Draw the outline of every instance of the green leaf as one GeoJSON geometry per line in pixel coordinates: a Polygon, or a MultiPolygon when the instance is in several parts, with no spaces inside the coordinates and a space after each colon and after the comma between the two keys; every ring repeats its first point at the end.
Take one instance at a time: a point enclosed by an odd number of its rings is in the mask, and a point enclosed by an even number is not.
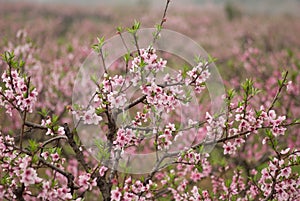
{"type": "Polygon", "coordinates": [[[235,93],[235,90],[234,89],[230,89],[227,91],[228,99],[230,100],[234,97],[235,93]]]}
{"type": "Polygon", "coordinates": [[[120,26],[119,25],[116,29],[118,33],[119,31],[119,33],[123,32],[123,28],[120,26]]]}
{"type": "Polygon", "coordinates": [[[59,118],[59,116],[55,115],[53,115],[52,118],[52,124],[56,124],[58,122],[59,118]]]}
{"type": "Polygon", "coordinates": [[[139,22],[135,20],[133,26],[132,27],[127,29],[128,32],[132,34],[135,34],[140,27],[140,22],[139,22]]]}
{"type": "Polygon", "coordinates": [[[0,184],[3,184],[1,185],[5,184],[3,185],[11,184],[10,177],[8,173],[5,173],[1,174],[0,184]]]}
{"type": "Polygon", "coordinates": [[[73,138],[76,144],[76,145],[80,146],[80,139],[78,135],[73,135],[73,138]]]}
{"type": "Polygon", "coordinates": [[[96,139],[98,140],[94,140],[96,141],[94,142],[97,148],[98,148],[98,152],[96,156],[99,161],[101,161],[109,159],[110,155],[108,147],[105,142],[100,139],[96,139]]]}
{"type": "Polygon", "coordinates": [[[295,123],[300,123],[300,119],[296,119],[292,122],[295,123]]]}
{"type": "Polygon", "coordinates": [[[141,24],[139,21],[135,20],[134,23],[133,27],[136,31],[137,30],[140,28],[140,24],[141,24]]]}
{"type": "Polygon", "coordinates": [[[213,63],[217,61],[217,58],[215,58],[208,54],[208,63],[213,63]]]}
{"type": "Polygon", "coordinates": [[[14,57],[14,52],[12,51],[13,52],[5,51],[3,55],[2,56],[3,60],[7,63],[9,64],[12,63],[13,60],[15,56],[14,57]]]}
{"type": "Polygon", "coordinates": [[[105,38],[103,37],[99,38],[98,36],[97,39],[98,43],[93,45],[92,44],[92,48],[93,48],[95,52],[100,53],[105,41],[105,38]]]}
{"type": "Polygon", "coordinates": [[[35,154],[32,158],[32,163],[34,164],[38,162],[39,160],[38,156],[36,155],[35,154]]]}
{"type": "Polygon", "coordinates": [[[202,153],[203,149],[204,149],[204,145],[200,145],[197,149],[198,153],[202,153]]]}
{"type": "Polygon", "coordinates": [[[257,117],[261,116],[262,112],[260,109],[259,111],[255,111],[256,115],[256,117],[257,117]]]}
{"type": "Polygon", "coordinates": [[[156,24],[155,27],[158,32],[161,31],[162,27],[160,24],[156,24]]]}
{"type": "Polygon", "coordinates": [[[130,53],[128,53],[124,55],[123,58],[126,63],[128,63],[130,59],[131,55],[130,57],[130,53]]]}
{"type": "Polygon", "coordinates": [[[201,164],[196,164],[195,166],[197,169],[200,174],[203,170],[203,168],[201,164]]]}
{"type": "Polygon", "coordinates": [[[96,108],[95,111],[96,114],[99,115],[107,110],[103,108],[96,108]]]}
{"type": "Polygon", "coordinates": [[[58,181],[54,179],[52,179],[51,186],[53,189],[58,183],[58,181]]]}
{"type": "Polygon", "coordinates": [[[100,38],[98,37],[97,36],[98,45],[102,47],[104,44],[105,39],[104,36],[100,38]]]}
{"type": "Polygon", "coordinates": [[[61,147],[57,148],[57,151],[56,151],[60,156],[62,153],[62,148],[61,147]]]}
{"type": "Polygon", "coordinates": [[[232,181],[229,179],[228,178],[225,182],[225,186],[228,187],[230,187],[232,181]]]}
{"type": "Polygon", "coordinates": [[[94,74],[90,76],[90,80],[91,79],[93,83],[97,85],[97,80],[98,80],[96,75],[94,74]]]}
{"type": "Polygon", "coordinates": [[[272,139],[273,137],[273,135],[270,129],[266,129],[266,133],[267,137],[268,137],[272,139]]]}
{"type": "Polygon", "coordinates": [[[29,139],[28,141],[29,145],[28,148],[30,152],[36,152],[38,149],[39,145],[35,140],[29,139]]]}
{"type": "Polygon", "coordinates": [[[22,68],[25,66],[25,62],[22,60],[20,60],[18,65],[21,69],[22,68]]]}

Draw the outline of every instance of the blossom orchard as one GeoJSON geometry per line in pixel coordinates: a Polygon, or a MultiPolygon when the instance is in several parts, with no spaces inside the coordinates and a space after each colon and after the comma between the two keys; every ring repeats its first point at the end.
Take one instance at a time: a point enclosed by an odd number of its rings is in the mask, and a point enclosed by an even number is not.
{"type": "MultiPolygon", "coordinates": [[[[112,72],[104,65],[104,76],[100,79],[93,79],[95,86],[95,92],[86,106],[82,105],[65,106],[81,124],[96,126],[104,132],[105,139],[97,144],[97,160],[89,155],[90,151],[84,145],[78,136],[77,125],[65,124],[59,116],[48,112],[39,101],[39,92],[32,82],[35,78],[27,74],[26,63],[12,52],[4,52],[2,65],[6,68],[1,77],[0,104],[7,114],[21,119],[21,127],[10,132],[1,131],[0,140],[0,194],[3,199],[11,200],[150,200],[300,200],[300,179],[299,174],[300,152],[297,144],[285,143],[296,136],[292,134],[292,129],[298,130],[299,120],[282,106],[281,101],[283,96],[292,102],[291,90],[298,85],[289,79],[289,72],[284,70],[277,80],[275,93],[271,96],[267,92],[255,87],[256,83],[250,79],[243,82],[237,90],[228,89],[222,98],[225,104],[225,109],[216,114],[210,112],[210,106],[201,106],[201,100],[196,100],[200,107],[207,110],[197,119],[184,119],[186,123],[182,125],[178,109],[187,105],[196,97],[192,93],[198,96],[206,92],[206,82],[211,76],[210,66],[214,60],[197,57],[195,66],[185,67],[173,73],[165,73],[168,61],[159,55],[153,46],[141,49],[137,40],[135,41],[136,51],[123,55],[124,65],[120,73],[112,72]],[[125,152],[135,153],[138,148],[157,153],[155,165],[150,172],[143,175],[117,171],[117,165],[125,152]],[[118,117],[130,110],[133,120],[119,123],[118,117]],[[126,96],[126,91],[135,86],[137,96],[132,100],[126,96]],[[161,79],[157,79],[160,72],[165,76],[161,79]],[[181,150],[173,150],[175,144],[181,150]],[[42,136],[39,141],[34,135],[42,136]],[[185,142],[192,137],[192,143],[185,142]],[[206,149],[215,146],[211,152],[206,149]]],[[[98,38],[98,43],[92,47],[104,62],[105,56],[102,48],[105,42],[104,38],[98,38]]],[[[140,23],[136,22],[128,31],[136,39],[136,34],[140,27],[140,23]]],[[[158,37],[162,26],[165,21],[166,10],[163,19],[154,36],[158,37]]],[[[122,30],[118,27],[118,34],[122,38],[122,30]]]]}

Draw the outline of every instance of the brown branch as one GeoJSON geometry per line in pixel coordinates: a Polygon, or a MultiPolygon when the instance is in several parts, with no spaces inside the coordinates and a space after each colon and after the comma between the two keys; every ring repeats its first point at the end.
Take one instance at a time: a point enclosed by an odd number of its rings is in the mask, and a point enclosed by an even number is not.
{"type": "Polygon", "coordinates": [[[74,133],[71,132],[67,123],[66,122],[63,126],[65,131],[65,135],[67,136],[69,145],[70,145],[75,153],[76,157],[76,158],[80,163],[82,165],[86,172],[89,172],[91,168],[90,169],[89,165],[85,162],[83,153],[80,150],[73,137],[74,133]]]}
{"type": "Polygon", "coordinates": [[[160,190],[155,194],[154,199],[157,199],[161,197],[166,194],[171,192],[168,188],[164,188],[160,190]]]}
{"type": "Polygon", "coordinates": [[[23,198],[23,193],[25,189],[25,187],[23,183],[21,186],[16,188],[16,189],[13,190],[14,195],[16,196],[16,200],[21,201],[25,201],[24,196],[23,198]]]}
{"type": "Polygon", "coordinates": [[[49,129],[45,126],[42,126],[42,125],[30,122],[26,121],[25,120],[25,124],[28,128],[29,127],[37,129],[46,130],[49,129]]]}
{"type": "Polygon", "coordinates": [[[111,200],[110,191],[111,193],[112,183],[110,181],[106,182],[105,178],[98,176],[96,181],[97,183],[97,185],[101,192],[102,193],[103,201],[109,201],[111,200]]]}
{"type": "Polygon", "coordinates": [[[54,137],[44,142],[41,147],[43,148],[44,147],[48,144],[56,140],[64,139],[67,140],[69,139],[65,136],[57,136],[55,137],[54,137]]]}
{"type": "Polygon", "coordinates": [[[22,148],[23,136],[24,136],[25,126],[26,119],[27,113],[26,109],[25,109],[23,114],[22,123],[23,121],[21,131],[20,140],[19,144],[20,148],[22,148]]]}

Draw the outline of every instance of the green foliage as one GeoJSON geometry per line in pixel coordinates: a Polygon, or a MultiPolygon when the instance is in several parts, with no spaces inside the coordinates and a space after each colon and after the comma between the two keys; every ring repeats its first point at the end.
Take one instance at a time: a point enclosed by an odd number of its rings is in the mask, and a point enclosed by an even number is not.
{"type": "MultiPolygon", "coordinates": [[[[76,134],[74,134],[73,137],[74,140],[77,146],[80,146],[81,142],[80,144],[80,139],[78,135],[76,134]]],[[[75,133],[77,132],[73,132],[75,133]]]]}
{"type": "Polygon", "coordinates": [[[99,161],[101,161],[108,160],[110,156],[109,149],[109,148],[105,142],[100,139],[96,139],[98,140],[94,140],[96,141],[94,142],[98,150],[97,154],[96,156],[99,161]]]}
{"type": "Polygon", "coordinates": [[[59,117],[60,116],[54,115],[52,117],[52,124],[54,125],[58,123],[59,117]]]}
{"type": "Polygon", "coordinates": [[[233,99],[235,95],[235,93],[236,93],[234,89],[230,89],[228,90],[227,91],[227,100],[229,101],[233,99]]]}
{"type": "Polygon", "coordinates": [[[11,182],[9,178],[10,178],[9,174],[8,173],[4,173],[2,174],[1,175],[0,180],[0,184],[3,184],[1,185],[6,184],[10,184],[11,182]]]}
{"type": "Polygon", "coordinates": [[[241,84],[241,86],[244,92],[244,101],[246,101],[249,97],[250,96],[254,96],[261,92],[260,90],[254,87],[254,84],[252,79],[246,79],[246,81],[241,84]]]}
{"type": "Polygon", "coordinates": [[[201,164],[199,164],[195,165],[195,166],[199,173],[201,173],[203,170],[203,168],[201,164]]]}
{"type": "Polygon", "coordinates": [[[38,155],[35,154],[32,158],[32,163],[34,164],[38,162],[39,160],[38,155]]]}
{"type": "Polygon", "coordinates": [[[140,22],[135,20],[133,26],[131,28],[127,28],[127,31],[132,34],[137,34],[135,33],[139,30],[141,23],[140,22]]]}
{"type": "Polygon", "coordinates": [[[116,29],[118,33],[122,33],[123,32],[123,28],[120,26],[119,25],[116,29]]]}
{"type": "Polygon", "coordinates": [[[37,151],[39,147],[39,145],[35,140],[29,139],[28,142],[29,143],[28,147],[28,151],[33,152],[33,153],[37,151]]]}
{"type": "Polygon", "coordinates": [[[130,53],[128,53],[124,55],[123,58],[126,63],[128,63],[130,59],[131,58],[130,53]]]}
{"type": "Polygon", "coordinates": [[[97,39],[98,43],[97,43],[93,45],[92,44],[92,48],[96,53],[100,53],[102,50],[103,44],[104,46],[105,38],[103,37],[99,38],[98,36],[97,39]]]}

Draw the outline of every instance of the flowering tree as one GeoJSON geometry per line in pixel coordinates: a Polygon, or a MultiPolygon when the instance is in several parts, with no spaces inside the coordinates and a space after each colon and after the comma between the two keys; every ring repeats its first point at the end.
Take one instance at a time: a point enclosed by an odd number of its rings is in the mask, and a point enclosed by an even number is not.
{"type": "MultiPolygon", "coordinates": [[[[222,98],[225,104],[223,109],[212,114],[209,107],[199,96],[206,92],[206,84],[211,75],[211,67],[215,59],[196,57],[194,66],[186,66],[171,72],[167,70],[167,60],[161,57],[153,45],[160,35],[170,1],[168,0],[163,15],[161,22],[153,36],[153,43],[146,48],[140,48],[137,34],[141,24],[137,22],[127,30],[134,38],[135,51],[124,55],[122,68],[111,72],[105,63],[106,55],[103,49],[105,43],[104,38],[98,38],[98,43],[93,46],[94,51],[100,56],[104,73],[103,77],[91,77],[94,91],[91,97],[83,104],[64,105],[75,116],[75,125],[64,123],[61,114],[63,109],[43,107],[52,105],[50,100],[43,100],[39,104],[38,97],[45,93],[38,85],[37,79],[27,74],[26,65],[31,65],[30,61],[23,61],[24,57],[17,52],[4,52],[2,65],[5,69],[1,77],[0,104],[8,115],[20,122],[20,126],[11,132],[1,131],[0,140],[0,196],[6,200],[167,200],[298,200],[300,193],[299,165],[300,161],[299,145],[297,141],[299,109],[297,101],[299,76],[294,73],[290,80],[288,70],[279,75],[275,74],[271,79],[276,81],[265,92],[263,84],[266,80],[248,79],[234,89],[228,89],[222,98]],[[138,174],[126,169],[129,165],[120,163],[126,154],[133,154],[141,150],[145,153],[151,152],[155,153],[155,164],[149,171],[138,174]],[[93,135],[79,134],[81,126],[94,126],[101,131],[102,140],[87,139],[94,142],[95,148],[86,147],[86,139],[93,135]],[[205,113],[194,119],[182,119],[181,109],[188,113],[196,112],[190,107],[194,100],[205,113]],[[136,90],[130,98],[126,94],[132,87],[136,90]],[[128,121],[128,116],[133,115],[132,120],[128,121]],[[38,140],[35,135],[43,136],[38,140]],[[293,104],[293,110],[288,109],[293,104]]],[[[243,65],[257,65],[259,60],[253,58],[260,53],[249,48],[242,58],[243,65]]],[[[118,35],[123,41],[123,30],[118,28],[118,35]]],[[[33,76],[37,71],[28,70],[33,76]]],[[[29,46],[25,50],[32,51],[29,46]]],[[[67,76],[66,80],[72,79],[67,76]]]]}

